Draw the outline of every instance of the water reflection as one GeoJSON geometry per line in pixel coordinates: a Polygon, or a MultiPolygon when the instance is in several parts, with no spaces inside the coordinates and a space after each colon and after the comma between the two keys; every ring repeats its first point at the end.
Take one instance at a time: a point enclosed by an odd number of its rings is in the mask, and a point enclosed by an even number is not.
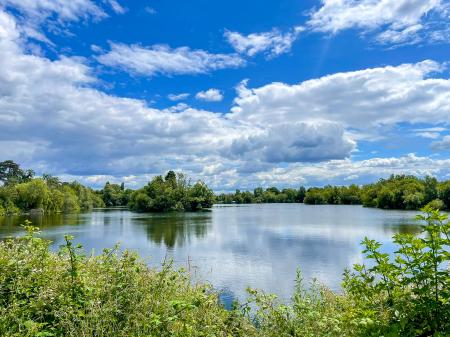
{"type": "Polygon", "coordinates": [[[187,214],[173,214],[164,216],[152,217],[150,218],[146,217],[135,219],[136,223],[144,226],[149,240],[158,245],[163,245],[167,248],[172,249],[176,246],[181,247],[189,243],[192,236],[199,239],[200,239],[206,236],[208,228],[212,225],[212,218],[210,213],[201,213],[201,215],[187,214]]]}
{"type": "MultiPolygon", "coordinates": [[[[227,303],[236,298],[242,299],[246,296],[245,289],[249,286],[276,293],[283,298],[289,298],[294,284],[296,268],[301,266],[305,279],[316,278],[335,290],[339,289],[343,269],[363,261],[359,243],[366,236],[384,243],[387,250],[393,252],[391,238],[394,233],[415,233],[420,229],[413,217],[418,212],[390,211],[363,208],[359,206],[311,206],[295,204],[272,204],[231,207],[218,207],[207,213],[157,214],[137,214],[123,209],[99,210],[84,214],[37,216],[29,219],[43,230],[43,236],[54,241],[54,247],[63,244],[63,234],[71,234],[88,250],[100,251],[119,242],[122,247],[138,251],[143,257],[151,257],[149,264],[156,266],[169,257],[179,266],[188,266],[197,272],[197,277],[210,282],[218,289],[224,290],[222,298],[227,303]]],[[[17,225],[28,217],[0,218],[0,237],[18,234],[24,230],[17,225]]]]}

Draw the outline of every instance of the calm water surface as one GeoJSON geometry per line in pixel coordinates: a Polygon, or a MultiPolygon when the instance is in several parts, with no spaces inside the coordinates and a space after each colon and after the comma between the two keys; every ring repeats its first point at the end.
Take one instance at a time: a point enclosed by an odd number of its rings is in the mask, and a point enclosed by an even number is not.
{"type": "MultiPolygon", "coordinates": [[[[306,280],[314,277],[335,290],[339,290],[343,269],[363,260],[359,243],[366,236],[384,243],[387,251],[392,251],[391,236],[400,232],[417,232],[419,226],[413,218],[418,212],[390,211],[364,208],[360,206],[311,206],[300,204],[264,204],[239,206],[215,206],[211,212],[176,214],[141,214],[119,209],[99,210],[83,214],[53,215],[30,218],[42,231],[42,236],[52,240],[55,248],[62,243],[64,234],[70,234],[89,251],[99,252],[118,243],[124,248],[137,251],[153,266],[159,266],[164,259],[172,258],[177,266],[189,267],[198,279],[211,282],[215,288],[221,291],[226,302],[234,298],[245,299],[245,289],[249,286],[277,294],[285,299],[289,298],[294,284],[296,268],[300,266],[306,280]]],[[[26,217],[0,218],[0,238],[23,233],[19,225],[26,217]]]]}

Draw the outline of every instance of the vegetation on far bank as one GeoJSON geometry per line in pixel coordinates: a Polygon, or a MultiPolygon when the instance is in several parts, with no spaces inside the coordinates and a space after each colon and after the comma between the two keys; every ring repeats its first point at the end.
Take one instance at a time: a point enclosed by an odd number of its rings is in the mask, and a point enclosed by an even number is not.
{"type": "Polygon", "coordinates": [[[297,189],[287,188],[281,190],[276,187],[263,188],[259,187],[250,192],[237,190],[233,193],[215,194],[202,180],[192,184],[185,175],[171,171],[164,176],[156,176],[143,188],[136,190],[125,188],[124,183],[120,184],[106,183],[103,189],[95,191],[76,182],[62,182],[56,177],[44,174],[42,178],[34,178],[33,170],[23,170],[15,163],[11,161],[0,162],[0,215],[6,215],[24,213],[34,210],[50,213],[67,213],[88,210],[94,207],[104,207],[125,206],[135,211],[145,212],[196,211],[211,207],[214,203],[235,204],[266,203],[287,203],[324,204],[361,204],[367,207],[376,207],[386,209],[403,209],[416,210],[428,204],[437,209],[450,209],[450,181],[439,182],[436,178],[430,177],[421,178],[403,175],[394,175],[387,179],[380,179],[377,183],[362,185],[313,187],[307,188],[302,186],[297,189]]]}
{"type": "Polygon", "coordinates": [[[81,247],[74,244],[71,237],[66,237],[66,243],[56,252],[50,251],[50,242],[39,237],[33,227],[26,227],[28,233],[25,237],[12,238],[0,241],[0,335],[5,337],[82,336],[90,337],[123,336],[268,336],[272,337],[297,336],[313,337],[318,336],[407,336],[448,336],[450,332],[450,285],[449,266],[450,226],[443,215],[428,207],[420,218],[424,221],[423,234],[419,237],[408,234],[398,234],[393,237],[397,248],[394,258],[383,252],[379,243],[366,238],[363,242],[365,256],[370,262],[367,266],[357,265],[344,273],[342,293],[334,293],[316,282],[306,287],[299,273],[290,303],[280,303],[274,295],[250,289],[247,302],[234,304],[232,310],[226,310],[219,302],[218,295],[209,285],[194,283],[185,271],[174,269],[169,262],[157,270],[148,268],[136,254],[115,248],[108,250],[97,256],[85,254],[81,247]]]}
{"type": "Polygon", "coordinates": [[[239,204],[260,203],[285,203],[302,202],[306,204],[332,204],[336,205],[345,204],[361,204],[367,207],[374,207],[386,209],[403,209],[416,210],[430,203],[435,209],[450,209],[450,181],[438,182],[436,178],[431,177],[419,178],[414,176],[400,175],[393,175],[387,179],[380,179],[377,183],[363,185],[337,186],[313,187],[307,189],[303,186],[298,189],[289,188],[280,190],[274,186],[266,189],[258,188],[252,192],[248,191],[243,192],[238,190],[234,193],[217,195],[217,203],[235,203],[239,204]]]}
{"type": "Polygon", "coordinates": [[[56,213],[62,212],[69,213],[92,209],[94,207],[105,207],[104,203],[100,195],[90,188],[84,186],[76,182],[62,182],[56,177],[45,175],[41,178],[34,178],[34,172],[31,170],[24,171],[15,163],[11,161],[0,162],[0,182],[4,185],[0,187],[0,215],[7,215],[18,214],[32,210],[36,210],[41,212],[56,213]]]}

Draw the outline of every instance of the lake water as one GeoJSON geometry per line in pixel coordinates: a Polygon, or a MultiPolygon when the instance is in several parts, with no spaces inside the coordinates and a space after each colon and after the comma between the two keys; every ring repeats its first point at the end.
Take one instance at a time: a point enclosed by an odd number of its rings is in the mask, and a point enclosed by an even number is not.
{"type": "MultiPolygon", "coordinates": [[[[50,215],[31,218],[33,224],[41,228],[43,237],[51,239],[56,247],[63,243],[64,234],[70,234],[89,251],[99,252],[120,242],[121,247],[139,252],[151,266],[158,266],[166,259],[173,258],[175,265],[189,268],[197,279],[210,282],[214,287],[222,292],[223,300],[227,303],[234,298],[246,298],[246,287],[258,288],[278,295],[284,299],[289,299],[294,284],[296,269],[300,266],[305,279],[316,278],[334,290],[339,290],[343,269],[363,261],[360,242],[366,235],[385,244],[386,250],[392,252],[391,236],[400,232],[418,232],[418,224],[413,218],[418,212],[384,210],[364,208],[360,206],[336,206],[326,205],[314,206],[299,204],[263,204],[237,206],[214,206],[211,212],[168,214],[141,214],[122,209],[102,209],[82,214],[50,215]]],[[[24,231],[19,225],[26,217],[0,218],[0,238],[20,234],[24,231]]]]}

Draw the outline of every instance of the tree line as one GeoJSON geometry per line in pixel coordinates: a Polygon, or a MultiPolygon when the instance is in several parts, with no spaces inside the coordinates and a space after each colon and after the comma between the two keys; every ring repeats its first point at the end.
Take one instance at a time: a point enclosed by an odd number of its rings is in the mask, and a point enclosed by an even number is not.
{"type": "Polygon", "coordinates": [[[422,179],[414,176],[406,175],[393,175],[386,179],[381,179],[375,183],[363,185],[337,186],[327,185],[323,187],[314,187],[306,188],[302,186],[297,189],[288,188],[280,190],[274,186],[266,189],[259,187],[252,192],[236,190],[235,193],[222,194],[218,195],[216,201],[220,203],[230,204],[271,203],[302,203],[315,205],[326,204],[336,205],[347,204],[351,205],[360,204],[366,207],[374,207],[386,209],[399,209],[416,210],[428,204],[437,209],[450,209],[450,181],[439,182],[436,178],[428,176],[422,179]]]}
{"type": "Polygon", "coordinates": [[[264,188],[259,187],[250,192],[237,190],[233,193],[224,193],[216,195],[204,182],[198,181],[194,184],[183,174],[170,171],[164,176],[160,175],[155,177],[141,189],[133,190],[125,187],[124,183],[116,184],[107,182],[101,190],[94,190],[77,182],[62,182],[56,177],[46,174],[36,179],[33,170],[24,170],[17,164],[9,160],[0,163],[0,215],[17,214],[34,210],[51,213],[62,212],[66,213],[87,210],[97,207],[128,207],[132,210],[143,212],[192,211],[209,208],[214,204],[289,203],[348,205],[360,204],[366,207],[374,207],[386,209],[402,209],[415,210],[429,204],[436,209],[450,209],[450,180],[440,182],[433,177],[420,178],[408,175],[393,175],[387,179],[381,179],[375,183],[363,185],[312,187],[308,188],[301,186],[297,189],[291,188],[279,189],[275,187],[264,188]]]}
{"type": "Polygon", "coordinates": [[[70,213],[89,210],[93,208],[126,206],[135,211],[146,212],[191,211],[196,211],[211,207],[215,201],[215,196],[213,192],[202,180],[192,184],[185,175],[170,170],[165,176],[155,176],[147,185],[140,189],[134,190],[125,187],[124,183],[120,184],[106,183],[103,189],[96,191],[77,182],[62,182],[56,177],[46,174],[41,177],[37,178],[32,170],[24,170],[17,164],[9,160],[0,163],[0,215],[14,215],[28,212],[53,213],[70,213]]]}
{"type": "Polygon", "coordinates": [[[0,163],[0,181],[2,184],[0,187],[0,215],[11,215],[18,214],[34,210],[39,212],[56,213],[62,212],[69,213],[92,209],[94,207],[105,207],[104,203],[100,195],[90,188],[84,186],[77,182],[62,182],[56,177],[45,174],[40,178],[35,178],[33,170],[22,170],[19,165],[9,160],[0,163]]]}

